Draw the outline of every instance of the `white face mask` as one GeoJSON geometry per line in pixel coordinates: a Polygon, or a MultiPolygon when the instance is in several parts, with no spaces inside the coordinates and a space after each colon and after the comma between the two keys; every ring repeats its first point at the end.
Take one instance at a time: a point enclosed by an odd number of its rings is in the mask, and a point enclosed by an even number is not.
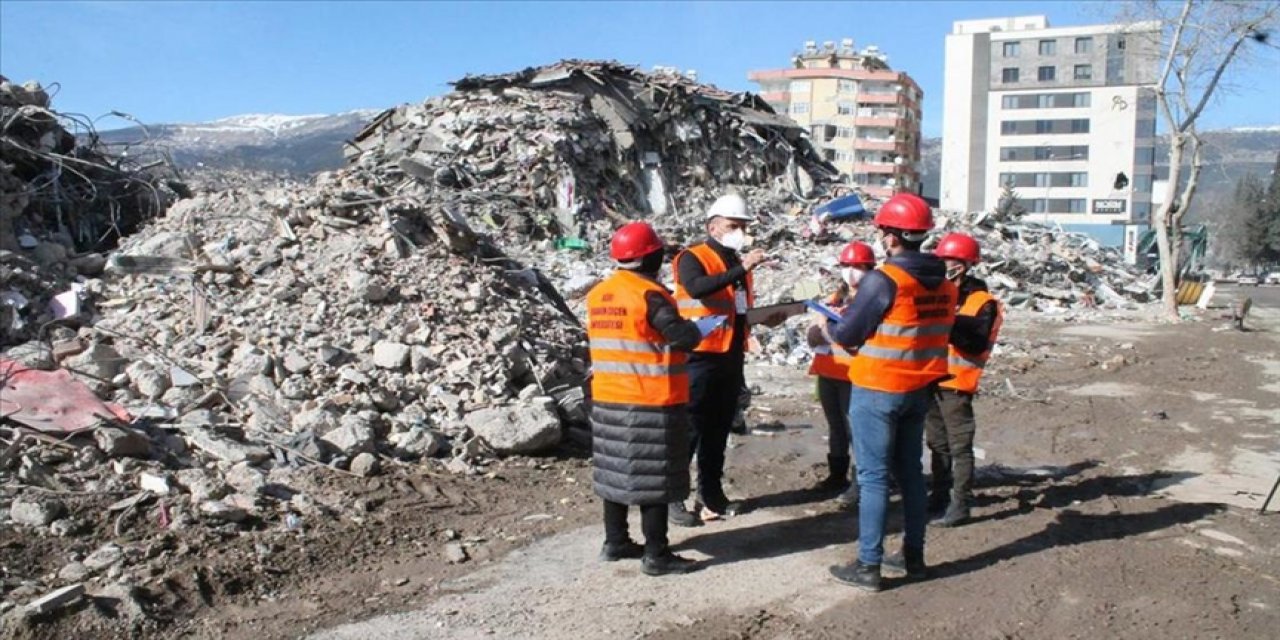
{"type": "Polygon", "coordinates": [[[954,265],[947,268],[946,273],[947,280],[957,280],[961,276],[965,269],[964,265],[954,265]]]}
{"type": "Polygon", "coordinates": [[[735,229],[718,238],[719,243],[723,246],[734,251],[738,251],[749,245],[749,238],[742,229],[735,229]]]}
{"type": "Polygon", "coordinates": [[[841,273],[844,280],[851,287],[857,287],[866,272],[863,270],[852,267],[843,267],[841,273]]]}

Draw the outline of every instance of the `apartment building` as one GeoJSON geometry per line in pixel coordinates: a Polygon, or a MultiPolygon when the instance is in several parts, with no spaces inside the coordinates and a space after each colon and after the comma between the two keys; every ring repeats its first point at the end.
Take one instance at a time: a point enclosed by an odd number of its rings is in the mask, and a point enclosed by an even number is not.
{"type": "Polygon", "coordinates": [[[1088,233],[1106,246],[1131,245],[1150,220],[1155,163],[1156,103],[1152,89],[1157,78],[1159,24],[1103,25],[1051,28],[1045,16],[956,21],[945,43],[945,76],[940,198],[942,208],[973,211],[994,209],[1006,184],[1016,191],[1030,219],[1088,233]]]}
{"type": "Polygon", "coordinates": [[[908,74],[891,70],[884,54],[874,45],[857,51],[851,38],[838,43],[809,41],[793,56],[791,68],[753,71],[747,77],[759,85],[759,93],[779,113],[786,114],[810,131],[812,140],[827,160],[837,167],[847,181],[878,197],[887,197],[899,191],[917,192],[919,188],[921,90],[908,74]]]}

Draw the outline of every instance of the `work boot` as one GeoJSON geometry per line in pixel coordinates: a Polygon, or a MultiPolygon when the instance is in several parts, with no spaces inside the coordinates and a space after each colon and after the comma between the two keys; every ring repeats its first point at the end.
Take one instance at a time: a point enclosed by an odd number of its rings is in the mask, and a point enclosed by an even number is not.
{"type": "Polygon", "coordinates": [[[642,572],[647,575],[654,576],[689,573],[699,568],[696,561],[682,557],[673,553],[669,549],[657,556],[644,556],[642,560],[642,572]]]}
{"type": "Polygon", "coordinates": [[[834,456],[828,455],[828,475],[812,487],[811,491],[824,494],[841,492],[849,486],[848,474],[850,465],[850,458],[846,456],[834,456]]]}
{"type": "Polygon", "coordinates": [[[909,581],[925,580],[928,576],[928,570],[924,560],[924,554],[923,549],[904,548],[902,552],[885,556],[882,561],[882,567],[885,574],[895,577],[904,577],[909,581]]]}
{"type": "Polygon", "coordinates": [[[629,539],[619,543],[613,543],[605,542],[599,555],[600,560],[606,562],[612,562],[624,559],[637,559],[643,557],[645,547],[629,539]]]}
{"type": "Polygon", "coordinates": [[[844,492],[837,496],[834,500],[838,505],[848,509],[856,509],[860,502],[860,485],[854,480],[844,492]]]}
{"type": "Polygon", "coordinates": [[[669,503],[668,514],[669,523],[683,527],[694,527],[701,526],[702,522],[696,514],[688,510],[683,501],[669,503]]]}
{"type": "Polygon", "coordinates": [[[829,568],[829,573],[841,582],[871,592],[879,592],[881,587],[881,578],[880,565],[873,565],[865,564],[858,560],[851,564],[842,566],[833,566],[829,568]]]}
{"type": "Polygon", "coordinates": [[[966,500],[961,497],[953,495],[949,504],[945,512],[936,525],[943,527],[953,527],[958,526],[966,522],[970,516],[970,510],[966,500]]]}

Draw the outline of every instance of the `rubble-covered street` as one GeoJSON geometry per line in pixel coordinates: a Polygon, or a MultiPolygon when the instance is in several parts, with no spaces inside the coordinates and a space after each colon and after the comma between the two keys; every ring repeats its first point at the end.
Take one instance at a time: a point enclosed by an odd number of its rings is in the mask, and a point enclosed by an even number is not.
{"type": "Polygon", "coordinates": [[[1175,636],[1263,637],[1280,622],[1280,567],[1273,518],[1254,513],[1280,466],[1275,425],[1280,300],[1259,295],[1248,333],[1224,319],[1239,292],[1220,293],[1205,310],[1188,306],[1181,326],[1154,324],[1154,279],[1088,238],[1012,216],[939,211],[939,228],[973,233],[984,246],[978,273],[1009,306],[1010,319],[978,404],[984,483],[974,525],[936,535],[929,552],[941,579],[867,600],[828,580],[825,567],[849,556],[855,517],[806,494],[826,445],[807,367],[806,317],[760,332],[749,360],[751,434],[733,438],[728,493],[751,500],[750,514],[673,534],[681,549],[710,562],[700,574],[653,583],[629,565],[597,565],[599,501],[591,491],[585,427],[583,297],[612,267],[604,249],[619,222],[645,217],[676,247],[700,240],[703,208],[725,191],[741,192],[760,219],[750,233],[776,260],[756,273],[762,304],[814,296],[832,286],[838,247],[873,233],[866,219],[827,220],[815,236],[815,209],[844,192],[803,131],[758,98],[609,62],[565,61],[509,74],[463,78],[447,94],[385,111],[346,147],[349,166],[299,182],[180,172],[94,145],[36,84],[0,86],[0,321],[4,350],[0,357],[0,628],[13,637],[481,637],[686,637],[1002,636],[1058,638],[1166,627],[1175,636]],[[920,612],[907,626],[876,615],[893,609],[920,612]]]}

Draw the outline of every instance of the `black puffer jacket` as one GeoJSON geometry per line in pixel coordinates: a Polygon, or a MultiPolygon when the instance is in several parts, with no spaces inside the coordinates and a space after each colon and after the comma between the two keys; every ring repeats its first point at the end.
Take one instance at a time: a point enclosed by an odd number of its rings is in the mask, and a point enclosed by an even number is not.
{"type": "MultiPolygon", "coordinates": [[[[591,412],[593,460],[593,483],[595,492],[605,500],[632,505],[669,503],[685,499],[690,491],[690,422],[685,405],[650,407],[593,402],[591,412]]],[[[694,323],[680,317],[675,307],[659,294],[646,295],[648,323],[661,334],[672,349],[690,352],[702,337],[694,323]]]]}

